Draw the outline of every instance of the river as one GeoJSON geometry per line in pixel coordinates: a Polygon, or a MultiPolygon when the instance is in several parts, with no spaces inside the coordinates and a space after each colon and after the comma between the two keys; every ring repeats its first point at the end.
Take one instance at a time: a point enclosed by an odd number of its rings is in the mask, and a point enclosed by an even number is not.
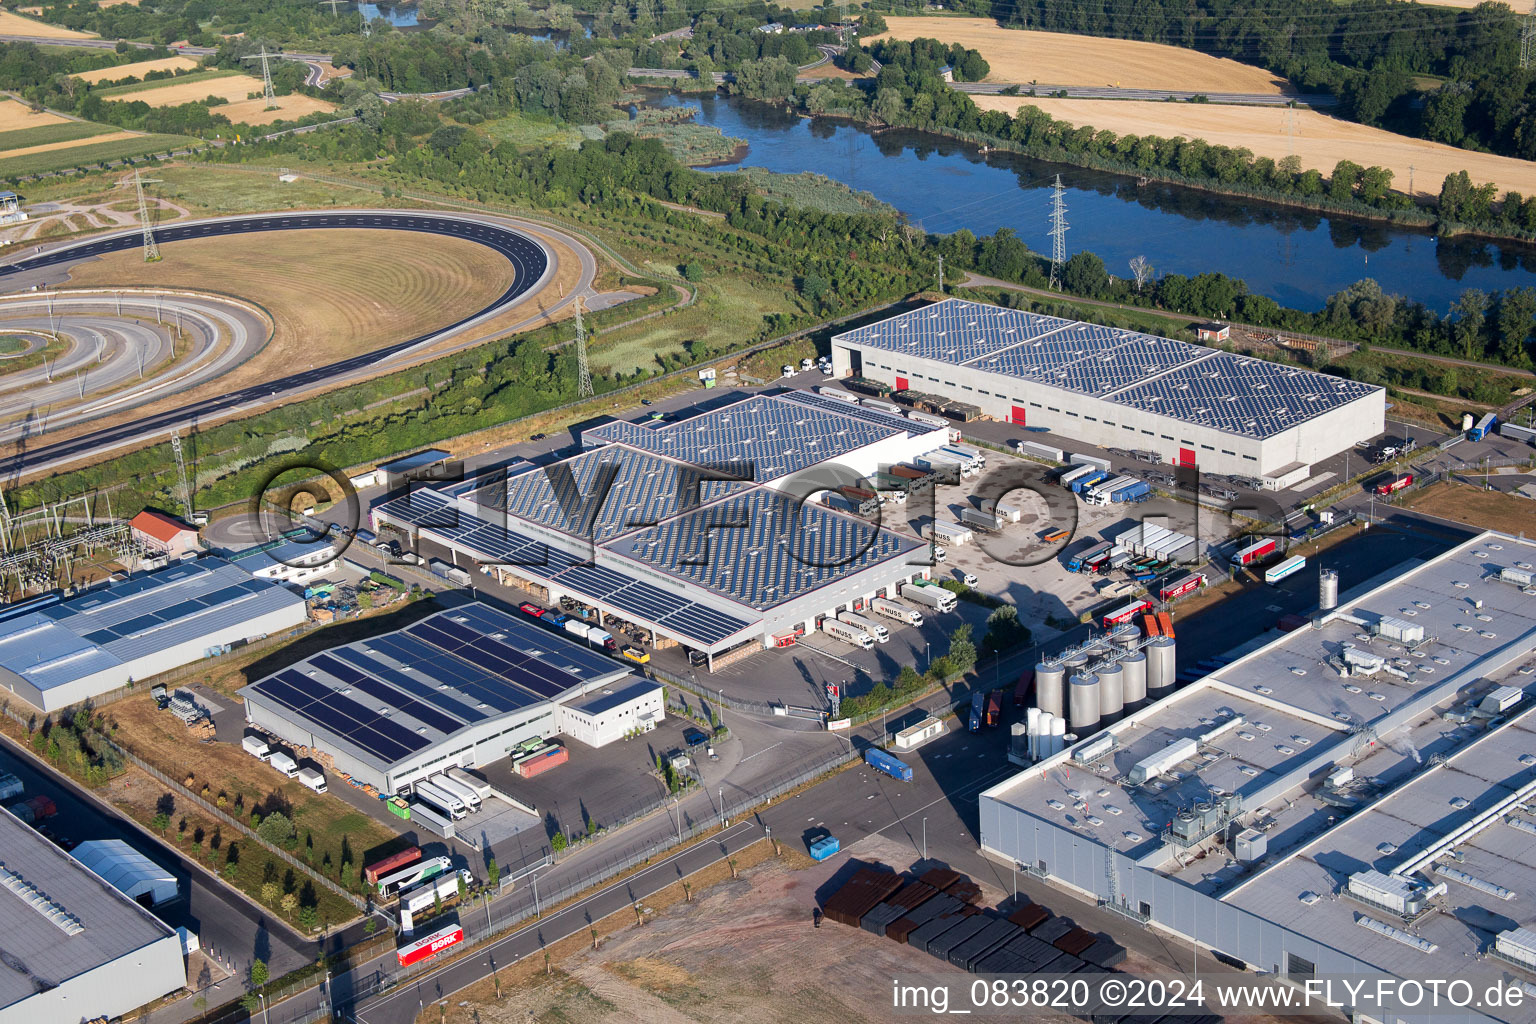
{"type": "Polygon", "coordinates": [[[788,173],[813,170],[871,194],[905,213],[912,223],[934,233],[968,229],[980,236],[1008,226],[1034,251],[1050,253],[1049,215],[1053,177],[1059,172],[1065,187],[1068,254],[1085,249],[1102,256],[1111,274],[1129,277],[1128,260],[1144,254],[1159,274],[1218,271],[1247,282],[1250,290],[1295,308],[1317,310],[1330,295],[1367,276],[1376,279],[1385,289],[1444,312],[1465,288],[1492,290],[1536,284],[1536,246],[1464,238],[1439,241],[1431,233],[1163,185],[1139,187],[1133,178],[999,153],[982,155],[974,147],[922,133],[898,131],[877,134],[845,122],[797,117],[760,104],[721,97],[685,97],[667,94],[654,100],[661,106],[694,106],[698,120],[749,143],[741,161],[711,170],[753,165],[788,173]]]}

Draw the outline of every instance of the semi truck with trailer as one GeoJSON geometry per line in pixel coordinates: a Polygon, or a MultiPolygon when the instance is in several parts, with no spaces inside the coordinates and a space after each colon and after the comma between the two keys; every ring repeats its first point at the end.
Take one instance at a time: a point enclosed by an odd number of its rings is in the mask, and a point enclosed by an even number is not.
{"type": "Polygon", "coordinates": [[[1001,689],[994,689],[987,694],[984,711],[984,726],[989,727],[995,727],[1001,723],[1002,707],[1002,693],[1001,689]]]}
{"type": "Polygon", "coordinates": [[[1068,453],[1068,461],[1074,464],[1080,464],[1093,466],[1103,471],[1108,472],[1111,468],[1110,460],[1099,457],[1082,454],[1072,454],[1068,453]]]}
{"type": "Polygon", "coordinates": [[[403,892],[400,897],[399,910],[416,915],[431,908],[438,903],[445,904],[458,897],[461,880],[466,889],[472,882],[472,876],[466,868],[455,872],[448,872],[403,892]]]}
{"type": "Polygon", "coordinates": [[[464,937],[462,926],[456,923],[446,926],[428,935],[405,944],[397,949],[397,958],[399,966],[403,968],[433,958],[443,950],[461,943],[464,937]]]}
{"type": "Polygon", "coordinates": [[[588,646],[611,653],[618,653],[618,644],[610,633],[598,627],[590,625],[579,619],[570,618],[563,623],[564,630],[576,638],[585,642],[588,646]]]}
{"type": "Polygon", "coordinates": [[[992,533],[999,533],[1003,528],[1003,520],[999,518],[993,513],[971,508],[962,508],[959,514],[959,520],[962,525],[992,533]]]}
{"type": "Polygon", "coordinates": [[[1269,584],[1274,584],[1300,571],[1306,564],[1306,558],[1298,555],[1287,559],[1279,564],[1268,568],[1264,573],[1264,581],[1269,584]]]}
{"type": "Polygon", "coordinates": [[[1073,482],[1098,472],[1098,467],[1079,465],[1075,465],[1066,470],[1057,478],[1057,482],[1065,488],[1071,489],[1073,482]]]}
{"type": "Polygon", "coordinates": [[[944,588],[930,583],[902,583],[899,589],[900,598],[934,609],[939,612],[946,613],[954,611],[957,606],[958,599],[955,594],[944,588]]]}
{"type": "Polygon", "coordinates": [[[380,896],[388,898],[419,883],[436,877],[451,870],[451,861],[446,855],[419,860],[393,872],[380,876],[375,886],[380,896]]]}
{"type": "Polygon", "coordinates": [[[454,821],[467,817],[468,809],[461,799],[434,785],[428,780],[420,780],[413,785],[414,794],[419,801],[427,804],[454,821]]]}
{"type": "Polygon", "coordinates": [[[1405,489],[1413,483],[1415,477],[1409,473],[1403,473],[1378,483],[1375,487],[1375,493],[1379,496],[1389,495],[1405,489]]]}
{"type": "Polygon", "coordinates": [[[865,650],[871,649],[874,645],[874,640],[868,633],[859,628],[834,618],[823,619],[820,625],[821,631],[829,636],[865,650]]]}
{"type": "Polygon", "coordinates": [[[1203,573],[1193,573],[1165,583],[1159,587],[1159,600],[1167,601],[1193,592],[1206,585],[1207,579],[1203,573]]]}
{"type": "Polygon", "coordinates": [[[1112,478],[1112,474],[1106,471],[1095,469],[1093,472],[1073,480],[1070,485],[1070,489],[1076,494],[1083,495],[1099,484],[1112,478]]]}
{"type": "Polygon", "coordinates": [[[492,788],[489,783],[470,774],[461,768],[457,767],[451,767],[443,773],[457,783],[472,790],[482,801],[489,797],[492,788]]]}
{"type": "Polygon", "coordinates": [[[1105,628],[1130,622],[1138,615],[1151,609],[1151,603],[1144,599],[1133,599],[1125,604],[1117,607],[1104,615],[1101,622],[1105,628]]]}
{"type": "Polygon", "coordinates": [[[1507,423],[1500,423],[1499,432],[1501,436],[1525,442],[1529,444],[1536,444],[1536,428],[1507,423]]]}
{"type": "Polygon", "coordinates": [[[444,773],[432,776],[429,781],[433,785],[458,798],[471,813],[480,811],[482,804],[481,797],[474,789],[466,785],[461,784],[444,773]]]}
{"type": "Polygon", "coordinates": [[[1277,541],[1273,538],[1260,538],[1240,547],[1233,555],[1231,559],[1232,565],[1241,567],[1250,565],[1274,553],[1277,549],[1277,541]]]}
{"type": "Polygon", "coordinates": [[[913,777],[913,772],[910,766],[882,750],[872,747],[865,752],[865,762],[872,768],[900,781],[911,781],[913,777]]]}
{"type": "Polygon", "coordinates": [[[1468,433],[1469,440],[1474,441],[1482,440],[1494,431],[1499,422],[1497,415],[1493,413],[1487,413],[1478,420],[1468,433]]]}
{"type": "Polygon", "coordinates": [[[850,612],[842,612],[837,616],[838,620],[863,632],[871,637],[878,643],[887,643],[890,639],[890,632],[884,625],[858,614],[850,612]]]}
{"type": "Polygon", "coordinates": [[[875,613],[912,626],[921,626],[924,620],[922,614],[916,609],[899,601],[887,598],[875,597],[870,604],[870,609],[875,613]]]}
{"type": "Polygon", "coordinates": [[[1067,564],[1068,571],[1079,572],[1092,569],[1096,565],[1107,559],[1114,545],[1108,542],[1100,542],[1070,557],[1067,564]]]}
{"type": "Polygon", "coordinates": [[[406,820],[410,820],[429,831],[445,839],[453,839],[457,833],[451,819],[420,801],[414,801],[404,805],[406,820]]]}
{"type": "Polygon", "coordinates": [[[968,720],[968,731],[977,733],[981,730],[984,719],[985,703],[985,694],[980,691],[975,691],[972,696],[968,720]]]}

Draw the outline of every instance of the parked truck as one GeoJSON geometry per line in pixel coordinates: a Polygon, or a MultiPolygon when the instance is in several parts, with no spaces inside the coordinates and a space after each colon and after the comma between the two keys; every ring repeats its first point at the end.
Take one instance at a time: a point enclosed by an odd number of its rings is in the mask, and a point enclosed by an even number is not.
{"type": "Polygon", "coordinates": [[[1379,496],[1391,495],[1408,487],[1414,482],[1413,474],[1403,473],[1378,483],[1375,487],[1375,493],[1379,496]]]}
{"type": "Polygon", "coordinates": [[[472,790],[482,801],[490,796],[492,786],[487,782],[458,767],[450,767],[444,774],[457,783],[472,790]]]}
{"type": "Polygon", "coordinates": [[[428,910],[439,904],[445,904],[458,897],[460,884],[466,888],[472,883],[472,876],[466,868],[455,872],[451,871],[414,887],[401,894],[399,905],[400,910],[416,915],[428,910]]]}
{"type": "Polygon", "coordinates": [[[1068,570],[1074,572],[1090,571],[1096,566],[1107,560],[1114,545],[1108,542],[1100,542],[1070,557],[1067,563],[1068,570]]]}
{"type": "Polygon", "coordinates": [[[1072,484],[1076,481],[1101,471],[1097,467],[1084,465],[1075,465],[1062,472],[1057,481],[1065,488],[1072,489],[1072,484]]]}
{"type": "Polygon", "coordinates": [[[422,780],[415,783],[413,787],[415,796],[418,801],[427,804],[454,821],[460,820],[467,816],[468,810],[462,800],[450,793],[437,787],[427,780],[422,780]]]}
{"type": "Polygon", "coordinates": [[[1261,538],[1253,541],[1239,548],[1232,556],[1231,563],[1235,566],[1248,566],[1273,553],[1277,550],[1277,544],[1275,538],[1261,538]]]}
{"type": "Polygon", "coordinates": [[[870,608],[875,613],[912,626],[921,626],[924,620],[922,614],[917,610],[897,600],[877,597],[871,601],[870,608]]]}
{"type": "Polygon", "coordinates": [[[827,491],[822,498],[822,505],[852,515],[867,518],[877,514],[880,506],[878,498],[873,496],[867,499],[853,497],[841,491],[827,491]]]}
{"type": "Polygon", "coordinates": [[[933,476],[937,482],[957,484],[963,476],[968,476],[963,465],[957,460],[934,453],[915,457],[912,461],[919,468],[925,470],[933,476]]]}
{"type": "Polygon", "coordinates": [[[910,766],[884,751],[877,748],[872,747],[866,750],[865,757],[866,764],[880,772],[900,781],[911,781],[913,777],[913,772],[910,766]]]}
{"type": "Polygon", "coordinates": [[[591,647],[611,653],[615,653],[619,650],[617,642],[609,632],[598,627],[589,625],[580,619],[570,618],[563,623],[563,629],[569,634],[581,640],[591,647]]]}
{"type": "Polygon", "coordinates": [[[472,788],[458,782],[445,774],[431,776],[430,781],[432,785],[458,798],[470,812],[476,812],[481,809],[482,801],[478,793],[472,788]]]}
{"type": "Polygon", "coordinates": [[[389,898],[420,883],[437,877],[451,871],[451,859],[445,855],[432,858],[418,860],[386,874],[380,875],[374,885],[380,896],[389,898]]]}
{"type": "Polygon", "coordinates": [[[1070,486],[1074,493],[1084,496],[1091,492],[1092,488],[1112,478],[1112,474],[1104,470],[1096,470],[1091,473],[1073,480],[1070,486]]]}
{"type": "Polygon", "coordinates": [[[1478,441],[1483,439],[1494,431],[1499,422],[1496,413],[1487,413],[1477,421],[1468,433],[1469,440],[1478,441]]]}
{"type": "Polygon", "coordinates": [[[985,694],[980,691],[975,691],[972,696],[968,718],[968,732],[980,732],[984,720],[985,702],[985,694]]]}
{"type": "Polygon", "coordinates": [[[268,763],[290,779],[298,776],[299,766],[292,756],[282,751],[273,751],[268,758],[268,763]]]}
{"type": "Polygon", "coordinates": [[[988,727],[995,727],[1001,724],[1002,706],[1002,692],[999,688],[988,692],[984,710],[984,725],[988,727]]]}
{"type": "Polygon", "coordinates": [[[24,791],[24,785],[18,777],[10,773],[0,773],[0,800],[10,800],[23,795],[24,791]]]}
{"type": "Polygon", "coordinates": [[[242,747],[245,752],[258,759],[265,761],[271,756],[271,749],[266,740],[258,736],[247,735],[242,740],[242,747]]]}
{"type": "Polygon", "coordinates": [[[37,795],[10,806],[9,810],[19,819],[25,823],[34,826],[57,813],[57,808],[52,799],[44,795],[37,795]]]}
{"type": "Polygon", "coordinates": [[[421,859],[422,855],[420,847],[412,846],[364,867],[363,872],[365,880],[369,886],[376,886],[381,878],[421,859]]]}
{"type": "Polygon", "coordinates": [[[858,614],[850,612],[841,612],[837,617],[839,621],[862,631],[879,643],[887,643],[890,639],[890,632],[884,625],[858,614]]]}
{"type": "Polygon", "coordinates": [[[992,533],[1001,532],[1005,523],[993,513],[971,508],[962,508],[959,514],[959,520],[962,525],[992,533]]]}
{"type": "Polygon", "coordinates": [[[834,618],[823,619],[819,626],[820,630],[827,635],[865,650],[871,649],[874,645],[874,639],[862,629],[834,618]]]}
{"type": "Polygon", "coordinates": [[[326,777],[323,772],[311,767],[304,767],[299,769],[297,777],[301,783],[315,792],[322,793],[327,791],[326,777]]]}
{"type": "Polygon", "coordinates": [[[1536,445],[1536,428],[1507,423],[1501,423],[1499,427],[1500,436],[1536,445]]]}
{"type": "Polygon", "coordinates": [[[902,583],[899,589],[899,595],[903,599],[932,608],[942,613],[955,611],[958,599],[955,594],[939,586],[928,583],[902,583]]]}

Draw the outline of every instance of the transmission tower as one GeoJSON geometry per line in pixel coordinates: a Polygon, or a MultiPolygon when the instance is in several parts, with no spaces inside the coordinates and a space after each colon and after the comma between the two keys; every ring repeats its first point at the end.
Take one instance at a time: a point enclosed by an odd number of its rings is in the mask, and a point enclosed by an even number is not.
{"type": "Polygon", "coordinates": [[[1536,6],[1532,11],[1525,16],[1522,26],[1520,38],[1520,68],[1528,71],[1536,60],[1536,6]]]}
{"type": "Polygon", "coordinates": [[[945,293],[945,284],[943,264],[943,257],[941,253],[937,258],[938,262],[937,275],[937,282],[938,290],[941,295],[945,293]]]}
{"type": "Polygon", "coordinates": [[[582,316],[582,300],[577,295],[575,307],[576,346],[577,354],[580,398],[592,397],[595,393],[589,365],[585,332],[582,316]]]}
{"type": "Polygon", "coordinates": [[[142,227],[144,256],[145,262],[155,262],[161,259],[151,220],[149,216],[144,188],[144,184],[157,182],[161,179],[143,179],[136,168],[134,174],[134,183],[137,195],[138,214],[142,227]]]}
{"type": "Polygon", "coordinates": [[[1065,234],[1068,229],[1064,196],[1064,187],[1058,173],[1053,186],[1050,219],[1051,229],[1049,233],[1052,239],[1052,254],[1050,276],[1050,288],[1057,289],[1060,285],[1060,274],[1066,258],[1065,234]]]}
{"type": "Polygon", "coordinates": [[[243,60],[259,60],[261,64],[266,110],[272,110],[277,108],[270,72],[270,59],[278,55],[269,54],[264,44],[261,53],[244,57],[243,60]]]}
{"type": "Polygon", "coordinates": [[[170,437],[171,445],[177,469],[179,497],[188,521],[192,520],[194,512],[185,462],[179,433],[173,428],[170,437]]]}
{"type": "Polygon", "coordinates": [[[331,6],[333,17],[334,18],[338,17],[338,6],[344,0],[319,0],[320,3],[327,3],[331,6]]]}

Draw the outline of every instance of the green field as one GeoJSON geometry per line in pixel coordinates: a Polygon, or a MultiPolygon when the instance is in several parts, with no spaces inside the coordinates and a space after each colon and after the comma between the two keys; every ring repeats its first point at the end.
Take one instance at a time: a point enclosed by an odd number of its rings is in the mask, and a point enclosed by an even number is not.
{"type": "Polygon", "coordinates": [[[0,356],[8,356],[25,351],[29,345],[29,341],[22,337],[11,335],[0,336],[0,356]]]}
{"type": "Polygon", "coordinates": [[[74,121],[0,132],[0,153],[35,146],[76,140],[119,130],[113,127],[89,122],[74,121]]]}
{"type": "Polygon", "coordinates": [[[521,149],[562,147],[574,149],[578,147],[582,139],[579,129],[566,125],[558,125],[545,121],[537,120],[518,114],[486,121],[477,127],[495,144],[507,142],[521,149]]]}
{"type": "Polygon", "coordinates": [[[162,134],[151,134],[133,138],[41,152],[8,159],[0,160],[0,178],[12,178],[97,164],[102,162],[154,154],[158,154],[196,144],[201,140],[185,136],[162,134]]]}
{"type": "Polygon", "coordinates": [[[242,74],[240,70],[219,69],[171,77],[159,78],[143,82],[97,90],[95,94],[105,99],[116,99],[124,95],[175,85],[180,85],[214,80],[242,74]]]}

